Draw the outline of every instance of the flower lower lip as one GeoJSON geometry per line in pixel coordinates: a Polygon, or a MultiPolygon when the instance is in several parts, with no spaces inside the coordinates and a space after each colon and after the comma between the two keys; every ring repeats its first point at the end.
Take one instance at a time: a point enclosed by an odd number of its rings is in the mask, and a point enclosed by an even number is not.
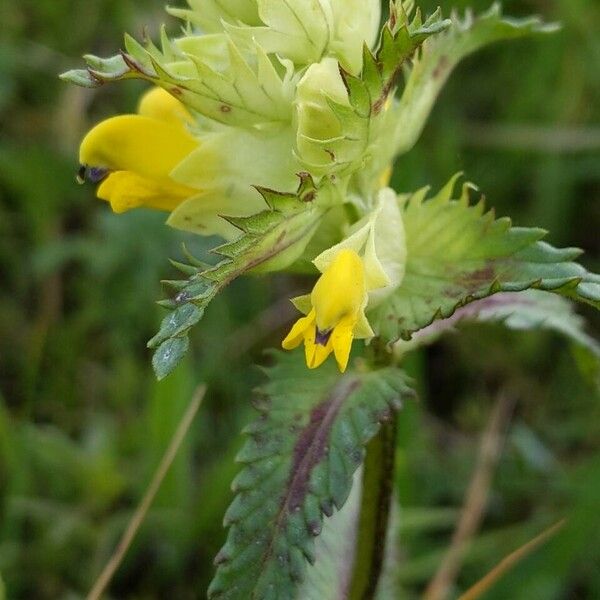
{"type": "Polygon", "coordinates": [[[322,331],[317,328],[316,327],[315,343],[319,345],[326,346],[330,338],[331,334],[333,330],[332,329],[324,331],[322,331]]]}

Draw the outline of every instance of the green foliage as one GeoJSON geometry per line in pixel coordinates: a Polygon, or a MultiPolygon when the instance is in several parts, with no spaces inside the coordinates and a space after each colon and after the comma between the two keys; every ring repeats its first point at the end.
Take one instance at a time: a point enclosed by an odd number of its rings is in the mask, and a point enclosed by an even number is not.
{"type": "Polygon", "coordinates": [[[434,198],[426,199],[428,190],[424,189],[405,199],[404,216],[407,244],[407,260],[405,277],[400,287],[370,314],[376,332],[388,342],[393,343],[400,338],[409,339],[413,333],[431,324],[434,320],[448,318],[460,307],[499,292],[517,292],[532,288],[548,291],[600,307],[600,276],[592,274],[572,261],[582,253],[575,249],[558,250],[539,239],[546,234],[543,230],[512,227],[510,220],[505,218],[496,220],[493,211],[485,212],[483,201],[473,205],[469,205],[469,190],[474,187],[470,184],[464,184],[460,198],[452,199],[456,176],[434,198]]]}
{"type": "Polygon", "coordinates": [[[416,332],[408,342],[396,342],[396,349],[405,352],[410,349],[437,341],[442,334],[453,331],[457,325],[472,322],[499,322],[511,329],[518,330],[547,329],[560,333],[589,352],[593,356],[600,357],[600,344],[586,332],[586,322],[575,310],[573,304],[564,298],[533,289],[520,292],[500,293],[475,301],[456,310],[451,317],[435,321],[428,326],[416,332]]]}
{"type": "Polygon", "coordinates": [[[214,267],[198,268],[183,266],[183,270],[192,273],[188,280],[169,282],[179,291],[174,300],[165,303],[172,311],[163,321],[157,335],[149,341],[148,346],[156,349],[152,364],[159,380],[171,372],[188,350],[187,336],[190,329],[202,318],[205,308],[219,292],[241,274],[249,272],[260,273],[290,264],[300,256],[314,233],[325,210],[316,200],[318,191],[311,178],[303,176],[297,194],[283,194],[269,190],[258,188],[270,208],[252,217],[228,218],[243,234],[235,240],[220,246],[213,251],[227,258],[214,267]]]}
{"type": "Polygon", "coordinates": [[[348,93],[348,104],[329,99],[329,105],[340,125],[340,135],[332,139],[309,139],[311,143],[320,148],[322,156],[327,158],[326,171],[334,170],[343,173],[352,173],[363,168],[365,161],[365,153],[371,144],[378,144],[367,157],[379,166],[380,160],[376,155],[382,151],[378,137],[383,128],[391,126],[386,116],[386,102],[396,91],[400,75],[408,60],[427,39],[445,30],[450,24],[450,20],[443,20],[440,9],[424,20],[419,10],[412,18],[405,11],[401,2],[391,3],[391,14],[382,29],[379,41],[374,52],[365,44],[363,48],[363,62],[361,72],[355,76],[340,66],[340,72],[348,93]]]}
{"type": "Polygon", "coordinates": [[[269,370],[269,382],[261,388],[262,398],[256,406],[262,415],[244,430],[249,439],[237,458],[245,466],[232,485],[238,495],[224,517],[230,529],[227,541],[216,559],[217,573],[209,591],[209,598],[247,599],[254,598],[293,599],[299,583],[303,580],[307,561],[313,562],[315,558],[314,538],[320,534],[323,526],[323,515],[330,516],[344,505],[350,493],[353,473],[362,462],[365,444],[375,435],[383,421],[389,420],[412,393],[402,372],[392,368],[380,370],[348,373],[341,378],[331,363],[309,379],[297,353],[277,357],[277,364],[269,370]]]}

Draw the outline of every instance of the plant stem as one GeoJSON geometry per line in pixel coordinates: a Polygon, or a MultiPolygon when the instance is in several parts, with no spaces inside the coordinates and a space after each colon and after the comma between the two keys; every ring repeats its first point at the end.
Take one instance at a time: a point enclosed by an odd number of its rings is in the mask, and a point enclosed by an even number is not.
{"type": "Polygon", "coordinates": [[[368,445],[363,470],[361,501],[358,525],[358,531],[352,580],[350,586],[349,600],[369,600],[374,598],[384,561],[393,483],[396,434],[396,416],[390,421],[383,424],[379,432],[368,445]]]}

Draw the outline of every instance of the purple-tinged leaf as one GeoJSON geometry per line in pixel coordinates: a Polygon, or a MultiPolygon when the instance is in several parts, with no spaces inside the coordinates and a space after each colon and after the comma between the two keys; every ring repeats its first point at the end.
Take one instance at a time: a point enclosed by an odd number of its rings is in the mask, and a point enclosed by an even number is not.
{"type": "Polygon", "coordinates": [[[278,357],[276,366],[269,370],[269,382],[263,387],[258,409],[261,414],[245,431],[249,439],[237,458],[245,466],[232,485],[237,495],[226,515],[225,522],[230,528],[227,541],[216,559],[218,570],[209,591],[209,598],[233,600],[264,599],[290,600],[296,597],[297,588],[304,578],[307,564],[315,560],[315,537],[322,532],[324,515],[330,516],[345,504],[351,489],[353,476],[364,457],[364,446],[377,432],[382,422],[389,420],[400,407],[403,399],[412,395],[405,376],[395,368],[350,373],[340,376],[332,364],[323,366],[319,371],[308,373],[298,352],[278,357]]]}

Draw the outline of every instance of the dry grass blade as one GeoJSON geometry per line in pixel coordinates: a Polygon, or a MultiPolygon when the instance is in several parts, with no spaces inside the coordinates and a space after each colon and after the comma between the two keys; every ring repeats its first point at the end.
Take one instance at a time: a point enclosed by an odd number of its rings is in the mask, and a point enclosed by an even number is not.
{"type": "Polygon", "coordinates": [[[460,596],[458,600],[477,600],[485,593],[503,576],[513,567],[556,534],[564,525],[566,521],[563,519],[546,530],[507,556],[483,578],[479,581],[466,592],[460,596]]]}
{"type": "Polygon", "coordinates": [[[186,435],[205,395],[206,388],[203,384],[196,391],[174,434],[168,447],[141,501],[131,519],[113,554],[101,573],[87,597],[87,600],[99,600],[102,596],[120,565],[141,525],[186,435]]]}
{"type": "Polygon", "coordinates": [[[494,471],[500,456],[506,430],[510,420],[515,400],[511,395],[501,393],[495,405],[482,438],[477,462],[465,499],[459,520],[455,529],[450,546],[443,559],[438,570],[428,586],[423,596],[424,600],[441,600],[447,598],[461,566],[464,552],[469,542],[478,530],[486,507],[494,471]]]}

